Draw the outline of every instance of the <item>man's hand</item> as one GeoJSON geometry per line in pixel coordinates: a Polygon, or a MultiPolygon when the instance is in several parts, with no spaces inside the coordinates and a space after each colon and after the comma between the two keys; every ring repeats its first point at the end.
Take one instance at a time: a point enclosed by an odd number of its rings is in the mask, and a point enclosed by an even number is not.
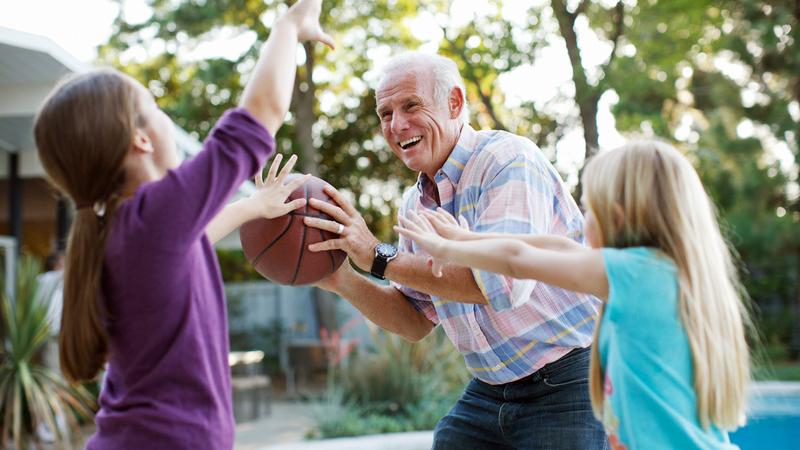
{"type": "Polygon", "coordinates": [[[304,218],[304,223],[308,226],[340,234],[339,238],[325,241],[310,245],[309,250],[314,252],[338,249],[346,252],[355,265],[365,271],[370,271],[374,258],[374,248],[380,242],[369,230],[362,216],[344,197],[339,191],[327,185],[324,190],[334,201],[338,206],[316,199],[310,199],[311,206],[333,218],[333,220],[327,220],[308,216],[304,218]]]}
{"type": "Polygon", "coordinates": [[[353,269],[348,260],[345,260],[335,272],[313,284],[314,286],[324,290],[336,293],[341,295],[341,287],[345,285],[352,276],[359,276],[357,272],[353,269]]]}

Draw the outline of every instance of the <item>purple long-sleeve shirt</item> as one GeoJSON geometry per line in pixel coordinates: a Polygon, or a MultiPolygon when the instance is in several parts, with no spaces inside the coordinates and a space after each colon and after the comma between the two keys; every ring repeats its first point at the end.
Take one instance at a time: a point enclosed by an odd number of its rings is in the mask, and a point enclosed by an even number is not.
{"type": "Polygon", "coordinates": [[[274,139],[261,124],[242,108],[226,112],[204,143],[204,150],[158,181],[144,184],[118,208],[106,246],[103,281],[110,349],[107,377],[99,398],[100,410],[96,417],[97,431],[86,447],[90,449],[228,449],[233,447],[234,424],[231,406],[231,388],[228,355],[229,348],[226,307],[220,271],[213,248],[205,234],[205,228],[243,181],[257,172],[275,147],[274,139]]]}

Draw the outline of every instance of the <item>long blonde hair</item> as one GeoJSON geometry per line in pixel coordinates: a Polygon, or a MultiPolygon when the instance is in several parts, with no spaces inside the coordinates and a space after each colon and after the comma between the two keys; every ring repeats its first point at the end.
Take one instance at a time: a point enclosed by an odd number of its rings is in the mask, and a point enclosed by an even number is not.
{"type": "MultiPolygon", "coordinates": [[[[731,251],[720,232],[714,207],[689,161],[671,145],[653,141],[637,141],[598,155],[589,162],[583,174],[583,185],[588,207],[596,219],[604,247],[648,246],[657,248],[673,260],[678,271],[680,317],[687,334],[692,356],[698,418],[705,429],[712,423],[723,429],[733,429],[742,423],[746,401],[747,387],[750,380],[750,360],[745,331],[749,316],[744,302],[746,298],[739,282],[731,251]]],[[[601,416],[604,398],[602,370],[596,344],[593,349],[590,372],[590,394],[595,415],[601,416]]],[[[595,343],[599,334],[601,320],[597,320],[595,343]]]]}

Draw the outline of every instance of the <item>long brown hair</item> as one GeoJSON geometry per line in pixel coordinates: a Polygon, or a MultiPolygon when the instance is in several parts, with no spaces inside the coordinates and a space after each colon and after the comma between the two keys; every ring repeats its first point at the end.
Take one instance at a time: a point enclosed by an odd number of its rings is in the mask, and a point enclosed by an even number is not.
{"type": "Polygon", "coordinates": [[[124,162],[131,146],[138,120],[138,95],[133,80],[118,72],[110,70],[99,70],[71,77],[61,82],[46,99],[35,120],[34,133],[39,157],[51,182],[78,206],[70,231],[65,264],[64,300],[59,342],[61,368],[68,381],[75,382],[94,379],[108,358],[108,339],[104,322],[102,291],[102,277],[105,243],[124,180],[124,162]]]}

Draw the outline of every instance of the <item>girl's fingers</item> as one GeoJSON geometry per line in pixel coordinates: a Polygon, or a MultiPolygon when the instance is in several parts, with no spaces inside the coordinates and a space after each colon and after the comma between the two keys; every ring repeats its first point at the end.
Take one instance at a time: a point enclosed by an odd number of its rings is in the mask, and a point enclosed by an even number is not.
{"type": "Polygon", "coordinates": [[[283,167],[276,179],[276,183],[277,181],[280,185],[286,177],[292,170],[297,160],[297,156],[293,154],[290,157],[287,162],[283,167]]]}
{"type": "Polygon", "coordinates": [[[274,180],[278,170],[279,165],[282,160],[282,154],[277,154],[273,160],[272,164],[270,166],[266,180],[267,183],[271,183],[274,180]]]}
{"type": "Polygon", "coordinates": [[[318,41],[321,42],[327,46],[332,50],[335,50],[336,45],[335,44],[334,40],[331,36],[324,32],[320,31],[320,33],[314,38],[318,41]]]}
{"type": "Polygon", "coordinates": [[[450,223],[455,224],[457,223],[454,217],[447,212],[447,211],[440,207],[436,209],[436,217],[440,218],[441,219],[446,223],[450,223]]]}
{"type": "Polygon", "coordinates": [[[301,199],[296,199],[284,204],[284,208],[286,213],[299,209],[306,205],[306,199],[304,198],[299,198],[301,199]]]}
{"type": "Polygon", "coordinates": [[[420,235],[417,233],[407,228],[404,228],[396,225],[393,229],[401,235],[415,242],[420,243],[420,235]]]}
{"type": "Polygon", "coordinates": [[[415,222],[411,220],[401,216],[398,217],[401,227],[404,228],[409,229],[417,232],[421,231],[421,230],[415,222]]]}
{"type": "Polygon", "coordinates": [[[440,278],[442,277],[442,265],[437,259],[433,258],[432,261],[432,272],[435,277],[440,278]]]}
{"type": "Polygon", "coordinates": [[[411,220],[413,221],[417,228],[421,231],[431,231],[423,216],[415,211],[410,211],[411,220]]]}
{"type": "Polygon", "coordinates": [[[285,187],[291,192],[292,192],[301,186],[305,183],[311,178],[311,174],[304,174],[304,175],[293,180],[286,184],[285,187]]]}
{"type": "Polygon", "coordinates": [[[463,215],[459,215],[458,222],[462,229],[469,230],[469,224],[467,220],[463,215]]]}

